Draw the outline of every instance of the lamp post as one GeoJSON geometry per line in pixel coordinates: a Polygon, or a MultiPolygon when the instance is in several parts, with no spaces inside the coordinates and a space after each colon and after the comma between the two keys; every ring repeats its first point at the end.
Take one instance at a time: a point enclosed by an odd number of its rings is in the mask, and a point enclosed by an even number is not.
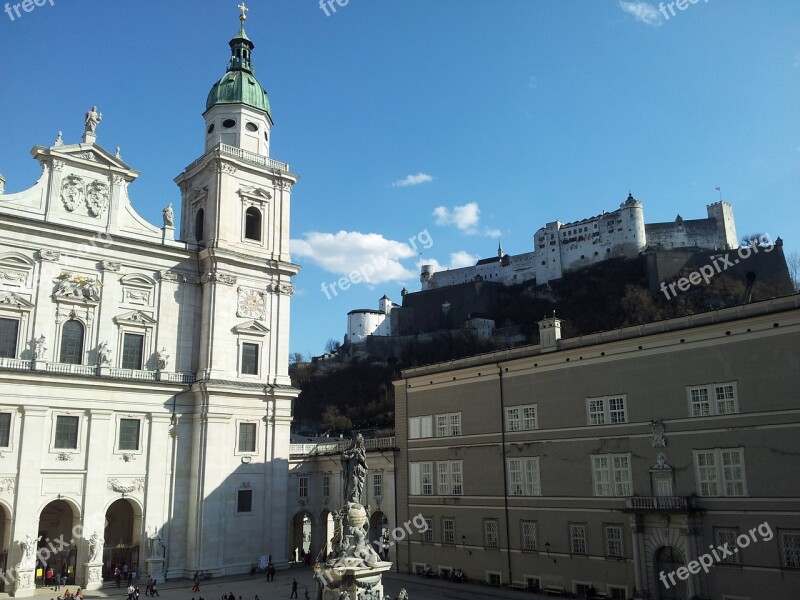
{"type": "Polygon", "coordinates": [[[553,561],[555,565],[556,562],[558,561],[554,558],[550,556],[550,544],[551,543],[547,542],[545,544],[546,554],[547,552],[547,557],[553,561]]]}

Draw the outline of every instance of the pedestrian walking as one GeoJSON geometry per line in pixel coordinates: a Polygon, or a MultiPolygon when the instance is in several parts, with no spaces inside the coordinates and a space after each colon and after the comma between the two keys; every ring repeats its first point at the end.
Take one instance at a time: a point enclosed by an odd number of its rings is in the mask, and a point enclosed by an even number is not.
{"type": "Polygon", "coordinates": [[[145,596],[149,596],[151,591],[153,581],[153,577],[148,577],[147,584],[146,582],[145,596]]]}
{"type": "Polygon", "coordinates": [[[151,596],[155,597],[156,596],[160,596],[157,589],[157,582],[154,578],[151,585],[151,596]]]}
{"type": "Polygon", "coordinates": [[[119,566],[115,566],[114,571],[114,578],[116,583],[116,587],[119,588],[121,587],[121,582],[122,574],[121,570],[119,566]]]}
{"type": "Polygon", "coordinates": [[[133,585],[129,584],[127,589],[128,595],[127,600],[134,600],[134,595],[135,589],[133,585]]]}
{"type": "Polygon", "coordinates": [[[293,578],[291,592],[290,599],[293,598],[298,598],[297,593],[298,588],[298,584],[297,580],[293,578]]]}
{"type": "Polygon", "coordinates": [[[194,581],[193,592],[198,592],[200,591],[199,582],[200,581],[199,576],[199,572],[196,571],[194,575],[194,581]]]}

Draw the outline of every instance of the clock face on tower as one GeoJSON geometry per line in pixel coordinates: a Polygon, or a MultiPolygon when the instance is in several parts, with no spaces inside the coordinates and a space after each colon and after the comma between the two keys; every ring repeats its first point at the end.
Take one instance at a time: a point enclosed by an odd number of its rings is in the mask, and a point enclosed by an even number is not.
{"type": "Polygon", "coordinates": [[[242,317],[256,319],[263,319],[265,310],[263,297],[257,290],[251,289],[240,289],[239,291],[237,316],[242,317]]]}

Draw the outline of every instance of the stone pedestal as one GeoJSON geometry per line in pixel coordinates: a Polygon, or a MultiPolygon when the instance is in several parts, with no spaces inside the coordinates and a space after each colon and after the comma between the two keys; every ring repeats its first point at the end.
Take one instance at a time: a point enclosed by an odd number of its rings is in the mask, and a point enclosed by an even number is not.
{"type": "Polygon", "coordinates": [[[17,598],[34,596],[36,591],[34,579],[34,568],[25,569],[19,568],[16,573],[16,579],[14,591],[14,596],[17,598]]]}
{"type": "Polygon", "coordinates": [[[83,585],[86,590],[96,590],[101,589],[103,584],[102,571],[103,563],[84,563],[84,574],[83,585]]]}
{"type": "Polygon", "coordinates": [[[37,371],[46,371],[47,369],[48,361],[40,359],[34,359],[32,362],[32,370],[37,371]]]}
{"type": "Polygon", "coordinates": [[[147,575],[159,584],[163,584],[165,581],[165,558],[146,558],[147,568],[147,575]]]}
{"type": "Polygon", "coordinates": [[[322,600],[340,600],[344,594],[349,594],[350,600],[382,600],[384,596],[382,581],[382,574],[391,569],[392,563],[388,562],[381,562],[371,567],[349,568],[345,569],[324,564],[317,574],[317,579],[325,581],[322,592],[322,600]]]}
{"type": "Polygon", "coordinates": [[[111,366],[109,365],[102,365],[97,367],[97,374],[102,377],[110,377],[111,375],[111,366]]]}

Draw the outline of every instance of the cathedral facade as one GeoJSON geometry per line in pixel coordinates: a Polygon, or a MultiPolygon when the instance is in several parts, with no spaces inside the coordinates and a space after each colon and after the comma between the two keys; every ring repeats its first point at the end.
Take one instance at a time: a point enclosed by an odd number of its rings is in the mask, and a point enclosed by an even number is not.
{"type": "Polygon", "coordinates": [[[230,66],[206,98],[204,153],[175,178],[183,197],[178,220],[171,205],[163,210],[163,226],[152,226],[134,210],[127,192],[140,173],[97,143],[103,117],[94,106],[86,113],[82,141],[68,144],[60,134],[52,146],[35,146],[31,153],[41,166],[41,177],[29,190],[0,196],[0,511],[0,587],[19,596],[31,595],[48,567],[67,574],[69,582],[95,588],[120,564],[160,579],[191,576],[197,570],[219,575],[247,572],[260,556],[273,554],[278,569],[285,561],[291,405],[297,394],[288,377],[288,341],[292,278],[299,270],[289,257],[289,212],[291,191],[298,178],[286,164],[269,157],[272,122],[269,100],[250,63],[254,45],[245,32],[243,15],[241,29],[231,42],[230,66]]]}

